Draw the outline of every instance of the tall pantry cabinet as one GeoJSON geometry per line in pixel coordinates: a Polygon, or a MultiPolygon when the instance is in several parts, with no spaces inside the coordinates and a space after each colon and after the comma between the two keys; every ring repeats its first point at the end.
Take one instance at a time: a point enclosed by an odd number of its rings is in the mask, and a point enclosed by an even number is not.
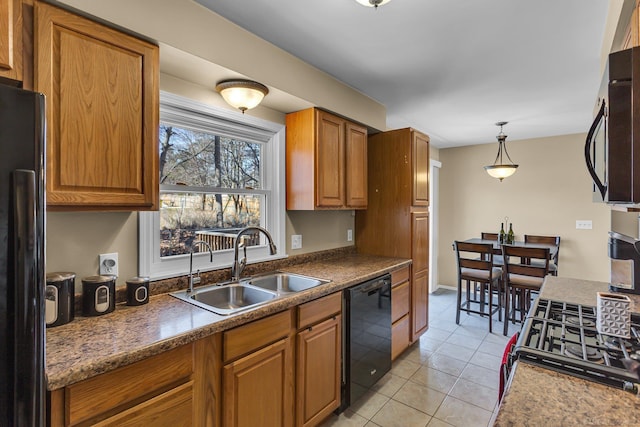
{"type": "MultiPolygon", "coordinates": [[[[356,212],[356,245],[360,253],[407,258],[412,258],[410,280],[410,324],[408,341],[413,342],[427,330],[428,324],[429,207],[428,173],[429,169],[429,137],[411,128],[405,128],[371,135],[368,139],[368,210],[356,212]]],[[[407,342],[406,337],[399,338],[394,330],[393,341],[407,342]]]]}

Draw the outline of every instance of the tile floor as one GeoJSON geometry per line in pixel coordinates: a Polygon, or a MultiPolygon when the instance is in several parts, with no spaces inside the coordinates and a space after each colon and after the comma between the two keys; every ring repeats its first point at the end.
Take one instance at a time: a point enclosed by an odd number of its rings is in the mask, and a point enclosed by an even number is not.
{"type": "MultiPolygon", "coordinates": [[[[488,318],[462,313],[460,325],[455,324],[455,311],[456,291],[447,289],[440,289],[430,295],[429,330],[394,363],[391,371],[376,384],[375,390],[370,392],[339,416],[333,415],[323,423],[321,427],[395,427],[488,426],[496,409],[499,379],[498,372],[502,354],[508,338],[502,335],[503,325],[494,314],[493,334],[488,332],[488,318]]],[[[519,329],[520,325],[510,325],[510,335],[519,329]]]]}

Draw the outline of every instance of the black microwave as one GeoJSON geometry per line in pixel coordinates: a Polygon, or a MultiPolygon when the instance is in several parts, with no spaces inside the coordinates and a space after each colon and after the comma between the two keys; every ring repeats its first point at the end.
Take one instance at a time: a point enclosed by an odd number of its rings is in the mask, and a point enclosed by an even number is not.
{"type": "Polygon", "coordinates": [[[585,145],[585,158],[588,170],[594,182],[594,191],[599,199],[611,204],[640,204],[640,46],[610,54],[608,62],[608,81],[606,95],[600,101],[599,110],[589,130],[585,145]]]}

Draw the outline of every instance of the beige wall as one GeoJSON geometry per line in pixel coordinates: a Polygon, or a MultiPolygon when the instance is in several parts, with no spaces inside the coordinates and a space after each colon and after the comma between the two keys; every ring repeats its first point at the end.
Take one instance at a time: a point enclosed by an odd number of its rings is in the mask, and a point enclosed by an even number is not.
{"type": "MultiPolygon", "coordinates": [[[[46,268],[48,272],[59,271],[71,271],[76,273],[78,278],[98,274],[98,254],[115,252],[119,252],[119,275],[118,284],[123,284],[125,280],[138,275],[138,242],[137,213],[116,213],[70,212],[68,213],[49,213],[47,217],[47,251],[46,268]]],[[[293,255],[353,245],[347,241],[347,229],[354,229],[354,218],[351,211],[292,212],[287,212],[285,240],[287,253],[293,255]],[[291,234],[303,234],[303,249],[290,250],[291,234]]],[[[161,89],[205,103],[219,107],[230,108],[224,103],[219,101],[219,97],[206,88],[163,74],[161,78],[161,89]]],[[[284,124],[285,114],[259,106],[254,115],[278,123],[284,124]]],[[[80,291],[80,281],[76,280],[77,291],[80,291]]],[[[185,272],[189,269],[185,264],[185,272]]]]}
{"type": "MultiPolygon", "coordinates": [[[[106,1],[84,0],[62,0],[62,2],[82,11],[133,31],[170,47],[187,53],[197,58],[263,83],[272,89],[276,89],[355,120],[375,129],[386,130],[386,109],[383,105],[283,50],[245,30],[191,0],[112,0],[106,1]]],[[[197,69],[190,70],[176,63],[167,65],[173,75],[192,81],[202,81],[197,69]]],[[[215,79],[206,85],[210,88],[215,87],[215,79]]],[[[161,48],[161,64],[165,60],[161,48]]],[[[234,74],[222,78],[236,77],[234,74]]]]}
{"type": "MultiPolygon", "coordinates": [[[[386,128],[386,111],[384,106],[305,63],[189,0],[116,0],[105,3],[86,0],[64,0],[67,4],[155,40],[161,44],[161,89],[219,107],[230,108],[213,89],[215,78],[208,84],[202,83],[208,70],[228,70],[257,80],[271,87],[275,96],[284,94],[283,108],[272,109],[261,106],[247,113],[283,125],[287,105],[316,105],[331,110],[377,129],[386,128]],[[193,63],[203,65],[197,70],[193,63]]],[[[100,253],[119,252],[119,283],[138,274],[138,238],[136,213],[116,213],[72,212],[68,213],[49,213],[47,220],[47,271],[74,271],[79,278],[98,273],[98,257],[100,253]]],[[[293,212],[288,214],[286,224],[286,246],[289,253],[297,254],[352,245],[346,238],[348,228],[353,229],[354,220],[351,211],[343,212],[293,212]],[[303,234],[303,246],[301,250],[290,251],[291,234],[303,234]]]]}
{"type": "MultiPolygon", "coordinates": [[[[138,240],[137,213],[125,212],[114,213],[94,212],[86,212],[52,213],[48,212],[47,216],[46,233],[46,272],[67,271],[76,272],[76,291],[81,292],[81,278],[98,274],[99,254],[117,252],[119,260],[119,273],[118,284],[123,284],[125,280],[138,275],[138,240]]],[[[188,270],[187,264],[184,270],[188,270]]]]}
{"type": "Polygon", "coordinates": [[[607,254],[607,241],[611,215],[610,210],[606,205],[592,202],[590,178],[584,165],[583,145],[586,134],[571,135],[507,142],[509,153],[515,162],[520,165],[515,175],[501,182],[488,176],[482,166],[493,163],[497,150],[497,143],[455,148],[441,149],[439,154],[442,167],[440,173],[439,248],[439,284],[454,286],[457,280],[455,254],[452,249],[452,241],[480,236],[481,231],[498,231],[501,223],[506,215],[513,224],[516,237],[522,239],[524,234],[561,235],[559,271],[562,276],[605,281],[609,281],[609,262],[607,254]],[[593,220],[593,230],[575,230],[575,220],[593,220]]]}
{"type": "MultiPolygon", "coordinates": [[[[75,272],[78,279],[98,274],[98,254],[119,252],[119,275],[118,284],[124,284],[125,280],[138,275],[138,240],[137,213],[126,212],[120,213],[77,212],[67,213],[47,213],[46,266],[48,272],[59,271],[68,271],[75,272]]],[[[286,249],[289,256],[353,245],[347,241],[347,229],[354,229],[354,217],[351,211],[324,211],[320,212],[292,211],[287,213],[286,226],[286,249]],[[300,234],[304,237],[302,249],[292,251],[290,246],[292,234],[300,234]]],[[[80,279],[76,283],[77,292],[81,291],[80,279]]],[[[189,266],[185,263],[185,274],[189,266]]]]}

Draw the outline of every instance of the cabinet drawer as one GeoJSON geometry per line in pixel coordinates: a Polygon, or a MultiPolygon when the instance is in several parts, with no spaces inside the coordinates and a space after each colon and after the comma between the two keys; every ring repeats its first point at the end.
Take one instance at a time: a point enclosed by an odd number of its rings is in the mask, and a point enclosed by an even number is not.
{"type": "Polygon", "coordinates": [[[400,285],[392,288],[392,305],[391,309],[392,321],[393,323],[405,315],[409,313],[410,305],[410,287],[409,282],[405,282],[400,285]]]}
{"type": "Polygon", "coordinates": [[[123,427],[146,426],[158,426],[162,425],[180,427],[189,427],[193,425],[193,380],[167,392],[96,424],[95,427],[123,427]]]}
{"type": "Polygon", "coordinates": [[[406,315],[392,325],[392,360],[394,360],[409,346],[410,342],[410,316],[406,315]]]}
{"type": "Polygon", "coordinates": [[[224,356],[223,358],[225,363],[272,343],[288,335],[292,327],[291,311],[286,311],[250,323],[233,329],[223,333],[223,348],[224,356]]]}
{"type": "Polygon", "coordinates": [[[400,284],[409,280],[409,267],[405,267],[405,268],[395,271],[391,273],[392,279],[392,287],[394,287],[400,284]]]}
{"type": "Polygon", "coordinates": [[[302,329],[341,312],[342,304],[342,292],[337,292],[318,299],[298,306],[297,312],[298,316],[298,328],[302,329]]]}
{"type": "Polygon", "coordinates": [[[93,418],[98,415],[151,395],[156,391],[182,380],[186,380],[193,373],[193,350],[192,345],[186,345],[161,354],[78,383],[66,387],[66,397],[69,407],[69,421],[71,425],[93,418]]]}

